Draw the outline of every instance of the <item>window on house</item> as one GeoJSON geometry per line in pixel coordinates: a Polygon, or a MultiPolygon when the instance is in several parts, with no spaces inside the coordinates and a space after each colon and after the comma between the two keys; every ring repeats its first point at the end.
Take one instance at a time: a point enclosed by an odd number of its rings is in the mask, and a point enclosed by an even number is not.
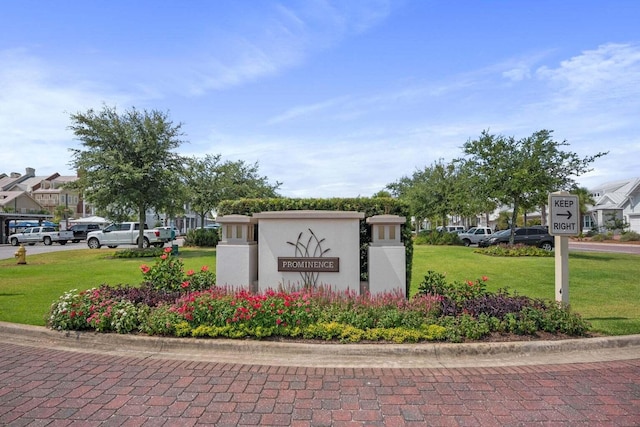
{"type": "Polygon", "coordinates": [[[592,217],[589,215],[584,215],[583,218],[583,229],[589,229],[594,227],[596,225],[595,224],[592,217]]]}

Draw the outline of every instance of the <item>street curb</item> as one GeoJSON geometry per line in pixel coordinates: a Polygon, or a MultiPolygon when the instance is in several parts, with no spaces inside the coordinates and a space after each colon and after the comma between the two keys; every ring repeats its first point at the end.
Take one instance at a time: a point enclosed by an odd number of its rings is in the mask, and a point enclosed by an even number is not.
{"type": "Polygon", "coordinates": [[[22,345],[37,346],[67,350],[168,359],[198,360],[231,363],[289,366],[353,366],[358,365],[387,367],[431,367],[527,365],[553,363],[566,363],[634,359],[640,358],[640,335],[588,338],[551,341],[531,341],[453,344],[448,343],[392,344],[349,344],[321,343],[317,344],[246,340],[181,338],[110,334],[73,331],[56,331],[43,327],[0,322],[0,341],[22,345]]]}

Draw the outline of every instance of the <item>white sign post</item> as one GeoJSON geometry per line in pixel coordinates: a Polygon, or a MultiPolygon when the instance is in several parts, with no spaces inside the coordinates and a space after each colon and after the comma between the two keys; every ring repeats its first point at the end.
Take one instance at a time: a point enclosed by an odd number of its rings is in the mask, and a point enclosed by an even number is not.
{"type": "Polygon", "coordinates": [[[568,250],[568,236],[577,236],[579,233],[579,223],[580,217],[578,196],[570,194],[566,192],[549,193],[548,202],[550,213],[549,233],[554,236],[555,256],[555,300],[564,304],[569,304],[569,285],[568,250]]]}

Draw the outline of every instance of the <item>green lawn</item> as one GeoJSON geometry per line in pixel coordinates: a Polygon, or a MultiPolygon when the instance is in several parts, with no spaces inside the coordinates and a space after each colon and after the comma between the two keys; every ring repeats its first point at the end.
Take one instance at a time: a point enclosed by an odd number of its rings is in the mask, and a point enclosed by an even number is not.
{"type": "MultiPolygon", "coordinates": [[[[40,325],[44,325],[49,306],[64,292],[73,289],[81,290],[104,284],[138,284],[142,279],[140,264],[154,264],[154,258],[116,259],[110,257],[114,250],[94,250],[85,249],[28,256],[28,265],[16,265],[14,259],[0,260],[0,321],[40,325]]],[[[595,331],[611,335],[640,334],[640,257],[636,255],[601,253],[571,253],[569,258],[570,278],[569,290],[572,309],[591,322],[595,331]]],[[[555,294],[554,258],[504,258],[484,256],[473,252],[473,248],[441,246],[414,246],[412,290],[414,294],[425,273],[430,270],[446,274],[449,280],[474,280],[487,275],[489,291],[504,288],[532,297],[553,299],[555,294]]],[[[187,269],[197,270],[204,265],[215,271],[215,251],[211,249],[180,248],[180,255],[187,269]]]]}
{"type": "MultiPolygon", "coordinates": [[[[143,264],[153,265],[156,258],[112,258],[111,255],[117,250],[100,250],[82,249],[27,256],[27,265],[17,265],[14,259],[0,260],[0,321],[37,325],[44,325],[50,304],[66,291],[73,289],[82,290],[106,284],[114,285],[121,284],[139,284],[143,277],[140,267],[143,264]]],[[[198,270],[205,264],[215,273],[215,249],[202,249],[180,248],[179,256],[184,262],[185,270],[191,269],[198,270]]]]}

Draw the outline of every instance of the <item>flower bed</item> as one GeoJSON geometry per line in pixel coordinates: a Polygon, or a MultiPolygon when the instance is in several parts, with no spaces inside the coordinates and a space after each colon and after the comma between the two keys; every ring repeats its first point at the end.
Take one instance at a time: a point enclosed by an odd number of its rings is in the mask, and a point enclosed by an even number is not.
{"type": "Polygon", "coordinates": [[[533,335],[540,332],[578,336],[588,333],[588,325],[580,316],[555,303],[510,295],[506,292],[488,293],[485,288],[486,277],[475,281],[447,283],[443,275],[429,271],[415,296],[407,300],[399,292],[361,296],[352,291],[337,292],[327,288],[309,288],[285,290],[272,290],[259,294],[215,286],[215,276],[205,265],[197,272],[190,270],[185,272],[181,260],[172,256],[168,247],[153,266],[141,265],[144,281],[138,286],[104,286],[81,292],[69,291],[52,304],[48,319],[49,327],[61,330],[94,330],[100,332],[133,333],[185,337],[267,338],[272,337],[349,342],[372,341],[406,342],[479,340],[495,333],[533,335]]]}

